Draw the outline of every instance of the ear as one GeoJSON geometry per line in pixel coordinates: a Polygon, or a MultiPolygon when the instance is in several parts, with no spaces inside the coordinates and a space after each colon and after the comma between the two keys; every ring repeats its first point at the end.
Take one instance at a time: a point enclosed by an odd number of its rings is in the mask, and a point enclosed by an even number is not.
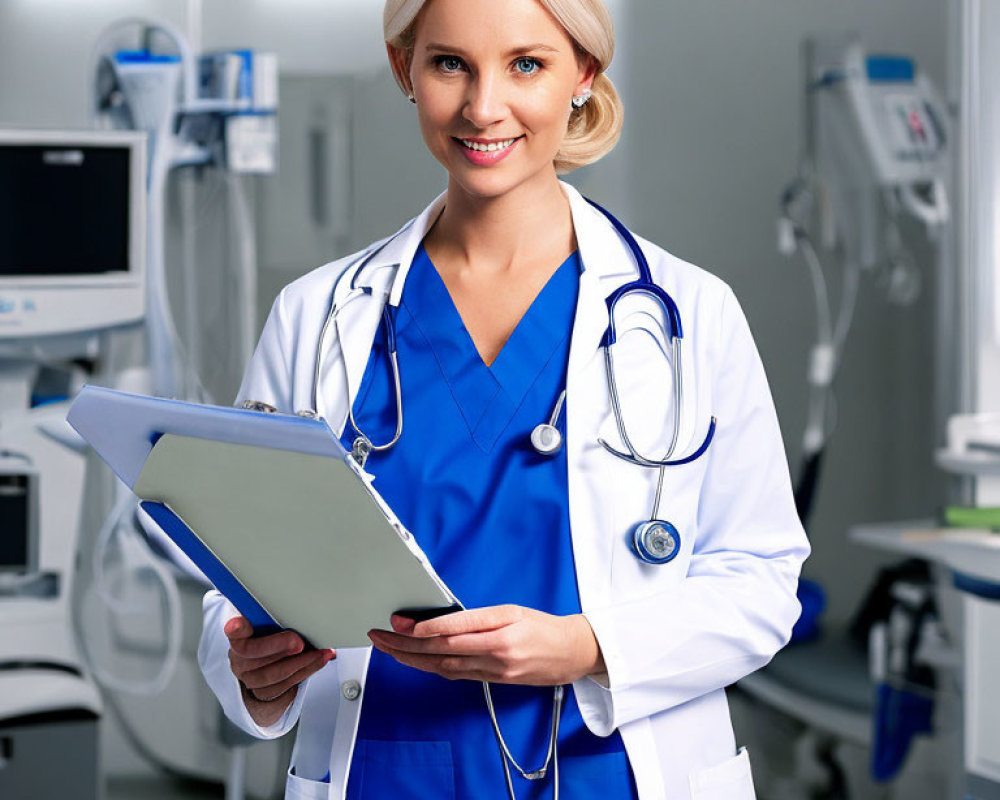
{"type": "Polygon", "coordinates": [[[411,55],[408,51],[396,47],[386,42],[387,52],[393,74],[398,85],[405,95],[409,96],[412,92],[412,85],[409,74],[411,55]]]}
{"type": "Polygon", "coordinates": [[[600,69],[597,60],[588,54],[578,58],[578,81],[573,95],[578,95],[588,90],[592,90],[592,85],[600,69]]]}

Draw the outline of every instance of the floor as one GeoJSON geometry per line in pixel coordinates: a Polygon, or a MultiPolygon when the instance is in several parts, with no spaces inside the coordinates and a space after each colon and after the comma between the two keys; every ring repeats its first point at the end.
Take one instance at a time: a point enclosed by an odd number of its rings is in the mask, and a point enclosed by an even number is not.
{"type": "Polygon", "coordinates": [[[109,776],[105,788],[105,800],[221,800],[225,793],[223,787],[214,785],[151,774],[126,776],[109,776]]]}

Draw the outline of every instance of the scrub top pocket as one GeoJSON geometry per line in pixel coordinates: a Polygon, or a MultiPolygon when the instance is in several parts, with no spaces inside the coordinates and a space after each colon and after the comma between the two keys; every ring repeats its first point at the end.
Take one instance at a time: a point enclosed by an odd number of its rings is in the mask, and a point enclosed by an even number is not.
{"type": "MultiPolygon", "coordinates": [[[[633,800],[638,800],[638,795],[625,751],[613,752],[574,757],[560,757],[560,797],[571,798],[629,797],[633,800]],[[628,786],[628,794],[622,795],[622,786],[628,786]]],[[[541,792],[537,797],[546,798],[551,797],[551,782],[547,781],[545,791],[541,792]]]]}
{"type": "Polygon", "coordinates": [[[453,757],[450,742],[433,742],[358,740],[353,757],[359,769],[353,773],[361,778],[357,785],[347,784],[347,800],[423,800],[430,798],[442,800],[456,800],[453,757]]]}

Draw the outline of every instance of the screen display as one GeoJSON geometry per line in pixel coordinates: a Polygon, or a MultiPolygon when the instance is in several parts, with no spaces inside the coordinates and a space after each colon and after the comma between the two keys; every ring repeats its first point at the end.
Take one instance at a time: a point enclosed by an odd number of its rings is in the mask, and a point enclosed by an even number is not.
{"type": "Polygon", "coordinates": [[[0,474],[0,520],[4,521],[0,529],[0,570],[26,570],[29,566],[29,541],[30,535],[28,513],[30,497],[27,475],[6,475],[0,474]]]}
{"type": "Polygon", "coordinates": [[[0,278],[19,276],[73,276],[123,272],[129,270],[129,181],[130,155],[127,147],[16,145],[0,145],[0,278]]]}

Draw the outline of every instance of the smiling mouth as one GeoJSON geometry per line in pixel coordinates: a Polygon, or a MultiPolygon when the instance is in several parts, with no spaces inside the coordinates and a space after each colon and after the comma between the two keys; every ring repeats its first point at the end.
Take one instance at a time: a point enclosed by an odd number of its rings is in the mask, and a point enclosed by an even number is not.
{"type": "Polygon", "coordinates": [[[499,140],[493,140],[488,142],[466,139],[455,137],[455,140],[461,144],[467,149],[479,152],[500,152],[506,150],[524,136],[519,136],[514,138],[499,140]]]}

